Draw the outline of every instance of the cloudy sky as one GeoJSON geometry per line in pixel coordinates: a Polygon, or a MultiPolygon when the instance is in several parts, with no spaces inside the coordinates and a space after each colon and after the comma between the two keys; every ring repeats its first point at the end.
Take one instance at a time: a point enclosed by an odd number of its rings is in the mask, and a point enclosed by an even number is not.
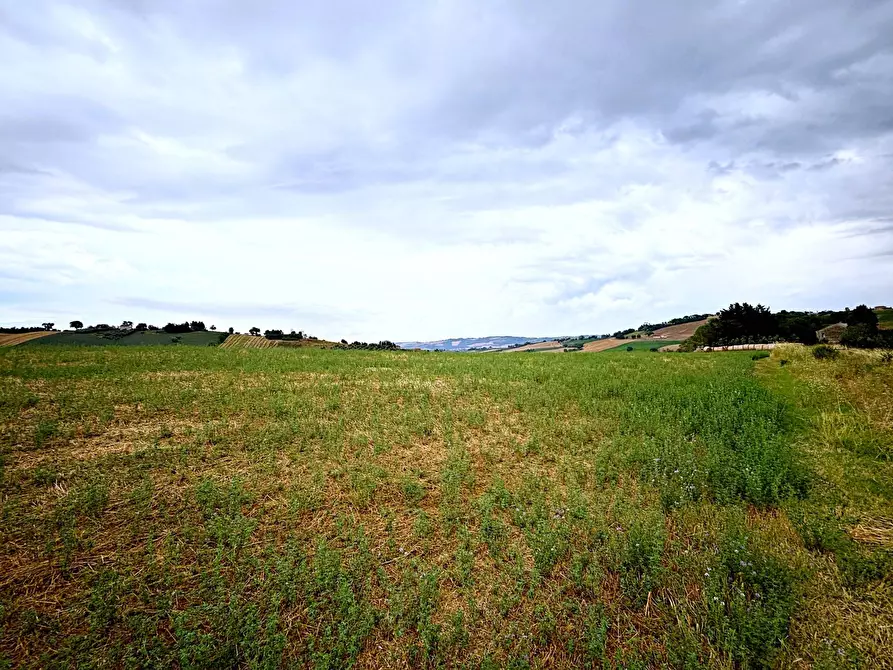
{"type": "Polygon", "coordinates": [[[41,322],[202,319],[220,326],[302,329],[325,338],[409,340],[497,334],[540,335],[601,332],[749,300],[781,308],[812,309],[893,302],[893,2],[869,0],[688,0],[428,1],[154,0],[0,0],[0,321],[7,325],[41,322]]]}

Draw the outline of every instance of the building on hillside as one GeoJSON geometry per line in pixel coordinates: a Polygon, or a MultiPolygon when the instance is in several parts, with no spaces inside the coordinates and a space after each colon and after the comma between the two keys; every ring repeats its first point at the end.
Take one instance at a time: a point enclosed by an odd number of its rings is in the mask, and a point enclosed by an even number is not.
{"type": "Polygon", "coordinates": [[[877,311],[881,311],[891,309],[890,307],[882,305],[877,305],[879,306],[875,306],[873,309],[877,311]]]}
{"type": "Polygon", "coordinates": [[[815,332],[819,342],[834,344],[838,344],[841,336],[848,325],[844,322],[840,322],[828,326],[815,332]]]}

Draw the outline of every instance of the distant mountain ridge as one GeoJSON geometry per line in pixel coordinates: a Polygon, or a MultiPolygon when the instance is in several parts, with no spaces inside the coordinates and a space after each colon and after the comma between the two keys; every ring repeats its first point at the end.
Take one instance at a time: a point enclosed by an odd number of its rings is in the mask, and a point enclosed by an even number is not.
{"type": "Polygon", "coordinates": [[[451,351],[469,351],[481,349],[503,349],[528,343],[533,343],[547,341],[555,339],[554,337],[527,337],[505,336],[490,336],[477,338],[450,338],[433,341],[421,341],[397,342],[398,346],[404,349],[440,350],[451,351]]]}

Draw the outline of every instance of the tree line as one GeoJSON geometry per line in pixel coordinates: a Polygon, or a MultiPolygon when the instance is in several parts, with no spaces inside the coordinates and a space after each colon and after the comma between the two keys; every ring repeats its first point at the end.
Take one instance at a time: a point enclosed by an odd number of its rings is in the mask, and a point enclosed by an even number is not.
{"type": "Polygon", "coordinates": [[[730,304],[728,308],[721,310],[717,316],[698,328],[694,335],[684,343],[683,350],[691,350],[705,346],[725,346],[741,344],[756,344],[783,341],[812,345],[818,342],[817,331],[837,323],[846,323],[846,328],[840,338],[840,343],[850,347],[869,348],[893,346],[893,333],[879,330],[877,314],[864,304],[852,309],[847,308],[841,311],[832,310],[817,312],[782,310],[774,314],[769,307],[758,304],[754,306],[745,302],[730,304]]]}

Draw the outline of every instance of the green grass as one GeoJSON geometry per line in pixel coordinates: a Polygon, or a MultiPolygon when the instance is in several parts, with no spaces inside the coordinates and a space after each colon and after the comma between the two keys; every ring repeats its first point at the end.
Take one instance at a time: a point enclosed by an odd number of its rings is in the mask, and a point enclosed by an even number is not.
{"type": "Polygon", "coordinates": [[[661,347],[680,343],[682,341],[674,340],[628,340],[627,342],[607,350],[601,353],[612,352],[626,352],[628,347],[632,347],[633,352],[649,352],[653,348],[661,348],[661,347]]]}
{"type": "Polygon", "coordinates": [[[21,346],[130,346],[161,345],[178,344],[200,346],[217,345],[220,341],[221,334],[216,332],[208,331],[174,334],[170,334],[158,331],[136,331],[131,334],[119,339],[111,339],[104,337],[99,333],[83,333],[67,331],[29,341],[21,346]]]}
{"type": "Polygon", "coordinates": [[[624,351],[568,356],[519,356],[283,349],[236,350],[202,347],[22,347],[0,352],[0,661],[15,667],[294,667],[732,667],[868,665],[893,658],[888,552],[893,478],[888,453],[890,395],[890,369],[877,358],[819,361],[798,350],[752,362],[750,353],[631,356],[624,351]]]}
{"type": "Polygon", "coordinates": [[[875,311],[878,317],[879,327],[883,329],[893,329],[893,309],[888,309],[884,310],[875,311]]]}

